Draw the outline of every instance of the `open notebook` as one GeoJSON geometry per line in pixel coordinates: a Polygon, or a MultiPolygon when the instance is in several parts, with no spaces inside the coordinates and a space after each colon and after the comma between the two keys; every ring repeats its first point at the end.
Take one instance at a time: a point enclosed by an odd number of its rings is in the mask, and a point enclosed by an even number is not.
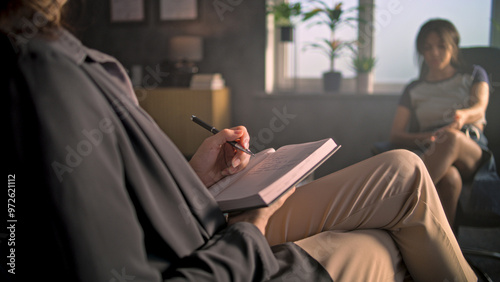
{"type": "Polygon", "coordinates": [[[318,141],[284,146],[276,150],[272,149],[267,149],[258,153],[250,159],[250,161],[246,168],[239,173],[226,177],[209,188],[210,193],[214,196],[223,212],[237,211],[262,207],[267,206],[273,202],[288,190],[296,185],[311,173],[340,148],[331,138],[318,141]]]}

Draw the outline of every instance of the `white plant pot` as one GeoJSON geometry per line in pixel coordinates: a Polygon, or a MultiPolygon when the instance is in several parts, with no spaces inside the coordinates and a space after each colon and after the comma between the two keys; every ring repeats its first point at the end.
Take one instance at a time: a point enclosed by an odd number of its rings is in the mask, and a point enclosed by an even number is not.
{"type": "Polygon", "coordinates": [[[359,94],[372,94],[373,92],[373,73],[371,72],[369,73],[359,73],[357,74],[356,83],[356,92],[359,94]]]}

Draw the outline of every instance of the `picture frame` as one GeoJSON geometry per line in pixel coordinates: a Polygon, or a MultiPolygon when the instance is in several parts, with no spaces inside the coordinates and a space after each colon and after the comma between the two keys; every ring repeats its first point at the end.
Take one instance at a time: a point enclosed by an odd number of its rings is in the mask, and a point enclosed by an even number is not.
{"type": "Polygon", "coordinates": [[[160,0],[159,5],[160,3],[159,9],[160,13],[159,17],[161,21],[191,20],[194,20],[198,18],[198,0],[160,0]]]}
{"type": "Polygon", "coordinates": [[[110,0],[110,21],[113,23],[138,22],[143,22],[145,19],[145,0],[110,0]]]}

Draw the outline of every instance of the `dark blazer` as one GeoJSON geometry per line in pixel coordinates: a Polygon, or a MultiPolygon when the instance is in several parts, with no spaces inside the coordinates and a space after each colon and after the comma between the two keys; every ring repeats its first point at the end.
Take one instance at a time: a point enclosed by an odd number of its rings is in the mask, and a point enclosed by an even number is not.
{"type": "Polygon", "coordinates": [[[16,161],[11,165],[17,178],[34,180],[38,185],[24,188],[21,195],[38,199],[25,206],[25,222],[40,228],[36,234],[25,235],[30,257],[19,271],[45,271],[53,276],[71,281],[159,281],[163,279],[202,281],[258,281],[284,278],[305,281],[329,280],[329,276],[320,265],[295,244],[289,243],[271,248],[257,228],[249,223],[239,223],[227,228],[223,215],[212,197],[175,146],[146,113],[138,105],[123,67],[113,58],[84,46],[67,31],[62,30],[56,37],[29,34],[29,38],[9,38],[9,42],[17,41],[9,58],[13,63],[9,76],[2,78],[2,87],[8,90],[8,130],[10,147],[9,158],[16,161]]]}

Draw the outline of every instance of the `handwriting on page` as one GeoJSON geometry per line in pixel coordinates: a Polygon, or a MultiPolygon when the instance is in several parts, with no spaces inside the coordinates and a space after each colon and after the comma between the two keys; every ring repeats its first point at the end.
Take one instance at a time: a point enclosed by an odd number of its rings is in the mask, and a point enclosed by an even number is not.
{"type": "Polygon", "coordinates": [[[285,171],[289,170],[296,165],[297,161],[294,159],[290,159],[290,157],[283,154],[281,155],[277,154],[273,154],[267,158],[267,161],[258,165],[252,170],[247,175],[253,175],[258,174],[267,173],[279,170],[285,170],[285,171]]]}

